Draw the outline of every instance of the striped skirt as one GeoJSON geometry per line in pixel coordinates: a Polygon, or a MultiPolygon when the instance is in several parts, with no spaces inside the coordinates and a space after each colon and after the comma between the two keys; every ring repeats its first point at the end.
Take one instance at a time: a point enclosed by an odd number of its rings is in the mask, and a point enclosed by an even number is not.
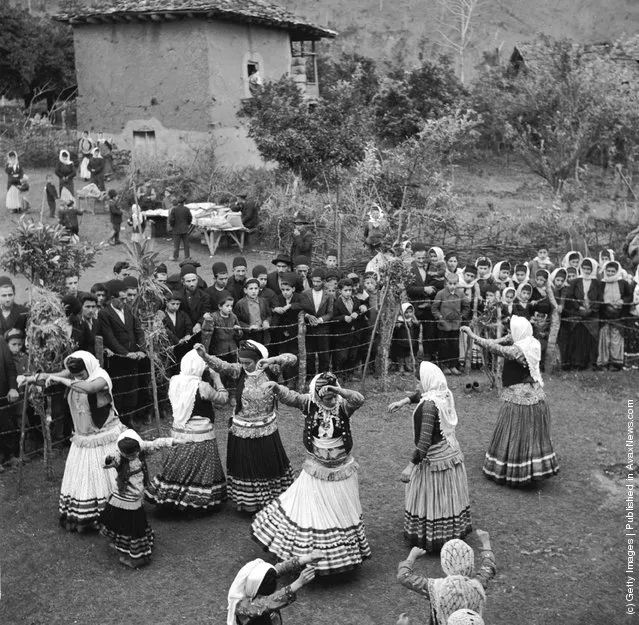
{"type": "Polygon", "coordinates": [[[411,545],[418,546],[428,551],[440,550],[444,543],[454,538],[462,538],[472,531],[472,524],[467,479],[462,452],[454,449],[444,440],[430,448],[426,457],[415,469],[406,487],[405,498],[404,536],[411,545]]]}
{"type": "Polygon", "coordinates": [[[104,432],[88,435],[74,434],[65,467],[59,500],[59,517],[60,525],[69,531],[83,531],[87,529],[97,529],[100,514],[106,505],[110,495],[116,490],[116,471],[104,468],[105,457],[118,453],[117,440],[119,434],[126,428],[118,421],[114,426],[104,432]]]}
{"type": "Polygon", "coordinates": [[[252,525],[252,532],[255,539],[282,560],[307,555],[314,550],[323,551],[323,559],[313,565],[318,575],[327,575],[349,571],[361,564],[366,559],[371,557],[371,551],[365,532],[359,496],[357,464],[350,456],[345,463],[335,468],[327,468],[313,458],[306,460],[302,471],[290,488],[257,514],[252,525]]]}
{"type": "Polygon", "coordinates": [[[100,518],[100,530],[103,535],[111,539],[114,547],[120,552],[133,559],[150,558],[154,542],[154,534],[147,521],[146,514],[141,501],[133,502],[120,496],[116,493],[112,495],[100,518]]]}
{"type": "Polygon", "coordinates": [[[169,451],[160,474],[155,476],[145,491],[145,498],[153,504],[177,508],[183,510],[206,510],[218,506],[227,499],[226,482],[215,438],[172,447],[169,451]]]}
{"type": "Polygon", "coordinates": [[[486,477],[498,483],[513,486],[521,486],[556,475],[559,467],[550,437],[550,412],[544,399],[532,404],[521,404],[505,401],[502,405],[493,437],[486,455],[483,470],[486,477]]]}
{"type": "Polygon", "coordinates": [[[253,438],[238,437],[229,431],[227,449],[227,485],[229,498],[234,502],[238,511],[256,512],[265,506],[282,493],[293,483],[293,475],[288,458],[282,444],[279,433],[277,430],[265,436],[253,438]]]}

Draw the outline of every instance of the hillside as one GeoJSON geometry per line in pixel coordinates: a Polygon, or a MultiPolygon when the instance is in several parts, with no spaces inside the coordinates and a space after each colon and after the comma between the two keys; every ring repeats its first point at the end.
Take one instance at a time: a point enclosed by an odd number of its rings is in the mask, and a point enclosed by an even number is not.
{"type": "MultiPolygon", "coordinates": [[[[338,31],[341,35],[329,44],[333,50],[356,51],[364,55],[391,62],[399,61],[410,65],[416,62],[421,54],[427,58],[446,51],[442,46],[442,39],[438,32],[441,10],[438,0],[277,0],[276,2],[321,25],[326,25],[338,31]]],[[[634,0],[488,0],[482,0],[477,14],[474,38],[466,67],[468,73],[480,62],[484,51],[493,51],[502,45],[502,56],[509,56],[516,41],[527,40],[541,32],[557,38],[567,37],[583,43],[599,42],[614,39],[624,33],[633,34],[639,29],[639,2],[634,0]]]]}

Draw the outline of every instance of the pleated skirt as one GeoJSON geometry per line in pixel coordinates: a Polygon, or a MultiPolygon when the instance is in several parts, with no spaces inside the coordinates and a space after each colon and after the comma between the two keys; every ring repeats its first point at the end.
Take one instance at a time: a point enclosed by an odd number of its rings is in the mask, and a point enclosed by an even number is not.
{"type": "Polygon", "coordinates": [[[416,467],[406,488],[405,497],[404,535],[409,544],[422,548],[430,552],[439,550],[449,540],[464,537],[472,531],[472,522],[466,472],[461,451],[452,449],[445,440],[430,448],[426,458],[416,467]]]}
{"type": "Polygon", "coordinates": [[[314,459],[307,459],[300,474],[291,487],[257,514],[252,524],[252,532],[255,539],[282,560],[307,555],[315,549],[324,553],[323,558],[313,565],[318,575],[327,575],[349,571],[360,565],[364,560],[371,557],[371,550],[366,536],[359,496],[357,464],[350,456],[346,463],[334,468],[326,468],[314,459]]]}
{"type": "Polygon", "coordinates": [[[148,524],[146,514],[141,502],[132,502],[121,497],[116,492],[110,499],[100,517],[100,530],[103,535],[111,539],[113,546],[120,552],[133,559],[148,558],[152,555],[154,540],[154,533],[148,524]]]}
{"type": "Polygon", "coordinates": [[[226,481],[218,450],[217,441],[213,439],[174,446],[169,450],[160,474],[155,476],[145,491],[145,498],[153,504],[185,510],[206,510],[218,506],[227,499],[226,481]]]}
{"type": "Polygon", "coordinates": [[[117,438],[125,428],[119,421],[115,426],[106,431],[90,435],[73,435],[65,467],[59,500],[59,517],[60,525],[69,531],[82,531],[90,528],[97,529],[100,514],[105,507],[110,496],[116,489],[116,470],[103,468],[106,456],[117,454],[117,438]]]}
{"type": "Polygon", "coordinates": [[[502,403],[496,427],[484,461],[483,472],[488,478],[498,483],[513,486],[521,486],[550,477],[558,473],[559,467],[550,436],[550,414],[547,403],[543,400],[531,405],[519,404],[508,401],[502,403]]]}
{"type": "Polygon", "coordinates": [[[282,493],[293,483],[293,474],[278,431],[276,431],[266,436],[253,438],[238,437],[229,431],[227,449],[227,482],[228,496],[235,505],[238,511],[256,512],[265,506],[282,493]]]}

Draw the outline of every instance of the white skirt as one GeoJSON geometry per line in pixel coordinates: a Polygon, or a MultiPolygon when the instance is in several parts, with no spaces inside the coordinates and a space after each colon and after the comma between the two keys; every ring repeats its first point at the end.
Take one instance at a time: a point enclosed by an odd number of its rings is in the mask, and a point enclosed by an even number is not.
{"type": "Polygon", "coordinates": [[[253,535],[263,546],[283,560],[296,556],[308,555],[312,550],[321,550],[325,557],[313,565],[319,575],[339,573],[353,569],[372,554],[366,537],[360,501],[356,462],[349,456],[344,463],[334,468],[327,468],[312,458],[305,462],[302,472],[291,486],[256,515],[252,525],[253,535]]]}
{"type": "Polygon", "coordinates": [[[12,211],[21,211],[23,207],[23,202],[22,193],[17,186],[11,185],[7,191],[6,198],[6,206],[7,210],[12,211]]]}
{"type": "Polygon", "coordinates": [[[77,434],[73,436],[62,481],[59,503],[60,524],[70,531],[81,530],[87,527],[95,527],[101,512],[104,508],[110,496],[116,489],[117,472],[113,469],[104,469],[105,457],[118,453],[117,438],[126,428],[118,421],[114,426],[103,432],[84,436],[77,434]]]}
{"type": "Polygon", "coordinates": [[[85,180],[89,180],[91,178],[91,174],[88,168],[89,162],[89,157],[83,157],[80,166],[80,175],[81,179],[85,180]]]}

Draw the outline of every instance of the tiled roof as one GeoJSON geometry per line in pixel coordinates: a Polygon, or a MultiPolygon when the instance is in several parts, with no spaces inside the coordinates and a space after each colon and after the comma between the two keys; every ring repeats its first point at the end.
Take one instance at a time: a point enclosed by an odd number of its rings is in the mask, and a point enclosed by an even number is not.
{"type": "Polygon", "coordinates": [[[111,0],[80,6],[71,3],[71,8],[56,16],[56,19],[75,25],[90,23],[108,23],[140,20],[145,21],[160,21],[180,19],[188,17],[207,17],[213,19],[267,25],[314,38],[335,37],[336,32],[305,21],[281,7],[262,0],[111,0]]]}

